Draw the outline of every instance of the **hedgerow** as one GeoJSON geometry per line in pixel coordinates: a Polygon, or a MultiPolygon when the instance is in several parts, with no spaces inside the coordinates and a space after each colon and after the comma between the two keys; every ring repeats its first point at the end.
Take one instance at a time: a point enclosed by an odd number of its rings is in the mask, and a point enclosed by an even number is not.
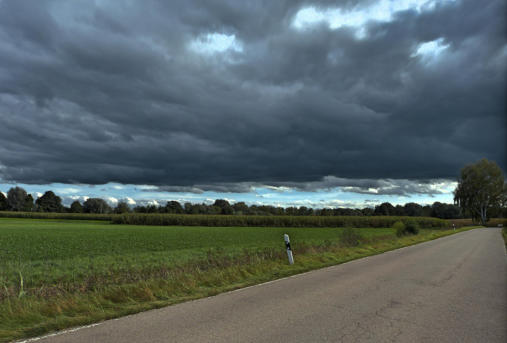
{"type": "Polygon", "coordinates": [[[147,225],[174,226],[247,226],[272,227],[391,227],[397,221],[415,221],[420,227],[427,228],[444,228],[448,227],[448,223],[444,220],[436,218],[422,217],[371,216],[331,216],[327,217],[321,216],[252,216],[230,215],[186,215],[164,214],[140,214],[124,214],[112,217],[112,222],[116,224],[147,225]]]}
{"type": "Polygon", "coordinates": [[[94,220],[111,221],[113,217],[118,215],[112,214],[105,214],[83,213],[65,213],[43,212],[20,212],[0,211],[0,218],[19,218],[42,219],[59,219],[82,220],[94,220]]]}

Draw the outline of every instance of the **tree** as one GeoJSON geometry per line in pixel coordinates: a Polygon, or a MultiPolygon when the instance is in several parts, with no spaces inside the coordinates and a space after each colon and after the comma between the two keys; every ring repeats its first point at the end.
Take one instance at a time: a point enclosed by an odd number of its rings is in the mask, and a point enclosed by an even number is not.
{"type": "Polygon", "coordinates": [[[374,215],[383,215],[387,216],[391,215],[395,215],[395,207],[391,204],[389,202],[385,202],[380,205],[375,206],[374,215]]]}
{"type": "Polygon", "coordinates": [[[423,209],[422,206],[416,203],[410,202],[412,203],[406,203],[404,206],[404,211],[406,216],[422,216],[423,209]]]}
{"type": "Polygon", "coordinates": [[[10,189],[9,190],[7,196],[8,209],[14,211],[25,211],[27,207],[28,203],[28,195],[26,191],[22,188],[20,187],[14,187],[10,189]]]}
{"type": "Polygon", "coordinates": [[[146,206],[138,205],[139,206],[135,206],[133,210],[136,213],[147,213],[147,211],[146,206]]]}
{"type": "Polygon", "coordinates": [[[71,203],[70,210],[71,213],[83,213],[83,207],[79,201],[75,200],[75,201],[71,203]]]}
{"type": "Polygon", "coordinates": [[[454,219],[461,218],[461,208],[453,204],[447,204],[438,202],[434,202],[432,206],[431,207],[431,216],[434,217],[445,219],[454,219]]]}
{"type": "Polygon", "coordinates": [[[165,210],[168,213],[176,214],[180,214],[184,213],[184,210],[180,203],[177,201],[169,201],[166,203],[165,210]]]}
{"type": "Polygon", "coordinates": [[[84,213],[94,213],[99,214],[108,213],[112,210],[111,209],[105,200],[104,200],[100,198],[90,198],[85,201],[83,205],[83,209],[84,213]]]}
{"type": "Polygon", "coordinates": [[[219,213],[228,215],[229,214],[233,214],[233,208],[227,200],[221,199],[216,199],[213,205],[221,209],[219,213]]]}
{"type": "Polygon", "coordinates": [[[4,211],[8,210],[8,203],[7,199],[2,191],[1,193],[0,191],[0,211],[4,211]]]}
{"type": "Polygon", "coordinates": [[[33,210],[34,208],[34,200],[31,194],[27,194],[26,198],[25,196],[24,206],[22,210],[23,211],[28,212],[33,210]]]}
{"type": "Polygon", "coordinates": [[[248,204],[247,206],[245,203],[246,202],[237,202],[232,205],[233,209],[236,214],[248,214],[249,212],[248,204]]]}
{"type": "Polygon", "coordinates": [[[47,191],[39,198],[35,201],[37,211],[46,212],[62,212],[63,207],[61,202],[61,198],[57,196],[51,191],[47,191]]]}
{"type": "Polygon", "coordinates": [[[186,202],[184,205],[184,210],[186,214],[201,214],[199,204],[193,204],[189,202],[186,202]]]}
{"type": "Polygon", "coordinates": [[[361,211],[364,216],[372,216],[374,213],[374,209],[367,207],[366,207],[361,210],[361,211]]]}
{"type": "Polygon", "coordinates": [[[313,209],[305,206],[300,206],[297,210],[296,215],[302,216],[306,216],[313,215],[313,209]]]}
{"type": "Polygon", "coordinates": [[[475,219],[479,218],[483,226],[488,220],[488,211],[502,207],[506,194],[505,178],[501,169],[494,161],[489,161],[484,158],[476,163],[465,166],[461,171],[457,186],[454,192],[454,200],[456,204],[462,208],[464,212],[469,214],[475,219]]]}
{"type": "Polygon", "coordinates": [[[407,215],[406,214],[405,211],[405,207],[400,205],[396,205],[394,208],[394,213],[390,213],[390,215],[403,216],[407,215]]]}
{"type": "Polygon", "coordinates": [[[119,201],[117,205],[114,210],[114,213],[119,214],[127,213],[131,212],[131,210],[129,206],[126,201],[119,201]]]}

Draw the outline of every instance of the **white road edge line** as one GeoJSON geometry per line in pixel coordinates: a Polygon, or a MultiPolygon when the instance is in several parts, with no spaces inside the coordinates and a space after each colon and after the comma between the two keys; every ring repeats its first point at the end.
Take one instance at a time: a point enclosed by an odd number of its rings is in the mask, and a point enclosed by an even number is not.
{"type": "Polygon", "coordinates": [[[77,331],[86,328],[94,327],[102,324],[104,322],[99,322],[101,323],[96,323],[83,326],[64,330],[53,333],[38,337],[30,338],[25,340],[19,341],[14,341],[17,343],[25,343],[34,342],[43,339],[60,335],[77,331]]]}

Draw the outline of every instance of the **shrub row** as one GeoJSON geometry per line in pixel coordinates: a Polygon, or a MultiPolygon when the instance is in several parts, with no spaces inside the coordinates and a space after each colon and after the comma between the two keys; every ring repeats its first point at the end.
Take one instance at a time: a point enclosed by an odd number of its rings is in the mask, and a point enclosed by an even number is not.
{"type": "Polygon", "coordinates": [[[414,221],[424,228],[443,228],[448,227],[448,222],[442,219],[425,217],[406,217],[384,216],[335,216],[331,217],[311,216],[257,216],[219,215],[186,215],[164,214],[124,214],[112,217],[112,222],[118,224],[147,225],[155,225],[168,226],[172,225],[191,226],[243,226],[276,227],[390,227],[397,221],[414,221]]]}
{"type": "Polygon", "coordinates": [[[113,217],[118,215],[110,214],[104,214],[82,213],[65,213],[43,212],[18,212],[0,211],[0,218],[19,218],[42,219],[59,219],[82,220],[96,220],[111,221],[113,217]]]}
{"type": "MultiPolygon", "coordinates": [[[[392,227],[395,222],[400,220],[406,222],[411,220],[417,222],[421,228],[441,228],[452,227],[453,223],[457,228],[465,226],[481,225],[471,219],[456,219],[444,220],[436,218],[424,217],[378,216],[272,216],[212,215],[143,214],[136,213],[119,215],[115,214],[71,213],[27,212],[18,212],[0,211],[0,218],[64,219],[75,220],[96,220],[111,221],[117,224],[148,225],[160,225],[165,226],[172,225],[195,226],[238,226],[295,227],[392,227]]],[[[507,227],[507,218],[493,218],[488,221],[488,225],[495,227],[500,224],[507,227]]]]}

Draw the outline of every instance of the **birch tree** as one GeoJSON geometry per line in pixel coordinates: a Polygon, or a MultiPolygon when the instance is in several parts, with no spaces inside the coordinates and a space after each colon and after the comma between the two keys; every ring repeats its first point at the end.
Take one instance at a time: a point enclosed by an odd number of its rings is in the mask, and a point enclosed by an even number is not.
{"type": "Polygon", "coordinates": [[[499,166],[493,161],[489,161],[485,158],[475,163],[464,167],[461,172],[457,187],[454,192],[454,202],[461,207],[465,213],[469,214],[475,219],[479,219],[484,226],[488,219],[488,212],[505,205],[504,203],[506,189],[505,180],[503,173],[499,166]]]}

